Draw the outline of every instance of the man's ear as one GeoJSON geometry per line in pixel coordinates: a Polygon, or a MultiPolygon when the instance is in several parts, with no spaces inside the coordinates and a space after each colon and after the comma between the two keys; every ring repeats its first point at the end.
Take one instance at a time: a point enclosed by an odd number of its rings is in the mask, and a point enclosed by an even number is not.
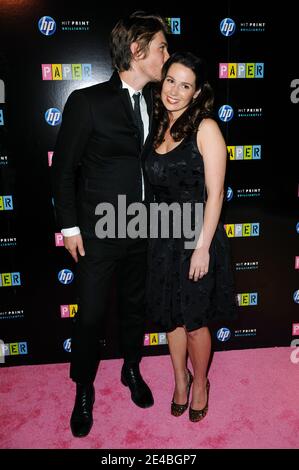
{"type": "Polygon", "coordinates": [[[143,55],[140,49],[139,45],[137,41],[135,41],[131,43],[130,48],[132,55],[135,61],[143,57],[143,55]]]}

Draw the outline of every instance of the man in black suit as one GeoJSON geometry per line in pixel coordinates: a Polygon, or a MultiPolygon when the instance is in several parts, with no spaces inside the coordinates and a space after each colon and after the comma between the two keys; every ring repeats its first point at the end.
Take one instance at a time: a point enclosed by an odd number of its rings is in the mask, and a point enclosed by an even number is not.
{"type": "Polygon", "coordinates": [[[121,319],[121,332],[124,361],[121,373],[121,382],[130,388],[132,401],[139,407],[146,408],[153,405],[152,393],[140,374],[139,365],[142,353],[145,313],[145,286],[147,243],[145,239],[121,238],[99,238],[95,230],[98,219],[94,210],[99,203],[107,202],[117,209],[118,195],[126,195],[127,205],[134,202],[147,203],[149,193],[142,169],[142,153],[149,142],[152,120],[152,98],[149,84],[160,80],[162,66],[168,57],[166,36],[167,30],[165,23],[159,15],[149,15],[143,12],[136,12],[129,17],[119,21],[112,31],[110,43],[112,61],[115,70],[109,81],[72,92],[66,103],[54,153],[52,168],[54,199],[57,216],[64,238],[64,245],[78,264],[77,277],[79,308],[74,324],[70,376],[76,383],[76,399],[71,418],[71,429],[74,436],[81,437],[88,435],[93,423],[92,411],[95,395],[93,383],[97,372],[99,335],[107,309],[107,296],[113,273],[118,273],[121,319]]]}

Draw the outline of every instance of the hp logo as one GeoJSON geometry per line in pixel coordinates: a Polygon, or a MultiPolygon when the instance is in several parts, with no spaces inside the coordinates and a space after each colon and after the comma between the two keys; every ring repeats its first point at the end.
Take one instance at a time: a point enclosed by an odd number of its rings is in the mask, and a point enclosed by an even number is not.
{"type": "Polygon", "coordinates": [[[294,302],[299,304],[299,290],[296,290],[293,295],[294,302]]]}
{"type": "Polygon", "coordinates": [[[229,121],[233,118],[234,114],[233,108],[229,105],[224,105],[219,109],[218,114],[219,118],[224,122],[228,122],[229,121]]]}
{"type": "Polygon", "coordinates": [[[61,283],[65,285],[69,284],[73,281],[74,277],[74,275],[71,270],[67,269],[62,269],[58,274],[58,279],[61,283]]]}
{"type": "Polygon", "coordinates": [[[223,35],[228,37],[229,36],[233,35],[236,29],[236,25],[234,21],[230,18],[226,18],[222,20],[220,24],[220,30],[223,35]]]}
{"type": "Polygon", "coordinates": [[[49,36],[55,33],[56,29],[56,24],[55,20],[51,17],[47,16],[41,17],[38,23],[38,27],[41,33],[47,36],[49,36]]]}
{"type": "Polygon", "coordinates": [[[63,344],[63,347],[66,352],[71,352],[71,339],[69,338],[65,340],[63,344]]]}
{"type": "Polygon", "coordinates": [[[62,115],[61,111],[57,108],[50,108],[46,111],[45,115],[45,119],[48,124],[52,126],[55,126],[60,124],[62,119],[62,115]]]}
{"type": "Polygon", "coordinates": [[[227,189],[227,193],[226,197],[227,201],[230,201],[233,197],[233,191],[231,187],[228,187],[227,189]]]}
{"type": "Polygon", "coordinates": [[[217,339],[222,342],[224,342],[228,340],[230,338],[231,334],[230,330],[227,328],[223,327],[217,331],[217,339]]]}

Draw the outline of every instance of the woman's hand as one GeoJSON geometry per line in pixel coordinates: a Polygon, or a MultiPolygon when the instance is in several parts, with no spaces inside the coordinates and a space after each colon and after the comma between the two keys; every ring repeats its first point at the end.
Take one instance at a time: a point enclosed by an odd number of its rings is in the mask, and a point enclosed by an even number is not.
{"type": "Polygon", "coordinates": [[[191,280],[197,281],[202,278],[206,274],[207,274],[209,267],[209,261],[210,259],[209,250],[205,248],[201,247],[196,249],[195,249],[193,253],[190,261],[189,278],[191,280]]]}

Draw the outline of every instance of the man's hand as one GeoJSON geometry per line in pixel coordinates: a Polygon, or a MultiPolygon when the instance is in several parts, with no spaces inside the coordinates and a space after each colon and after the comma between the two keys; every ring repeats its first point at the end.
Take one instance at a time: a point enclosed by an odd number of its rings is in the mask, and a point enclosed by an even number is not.
{"type": "Polygon", "coordinates": [[[64,245],[65,247],[69,252],[75,261],[76,262],[78,262],[78,258],[77,249],[81,257],[85,255],[81,233],[77,235],[66,237],[64,237],[64,245]]]}

